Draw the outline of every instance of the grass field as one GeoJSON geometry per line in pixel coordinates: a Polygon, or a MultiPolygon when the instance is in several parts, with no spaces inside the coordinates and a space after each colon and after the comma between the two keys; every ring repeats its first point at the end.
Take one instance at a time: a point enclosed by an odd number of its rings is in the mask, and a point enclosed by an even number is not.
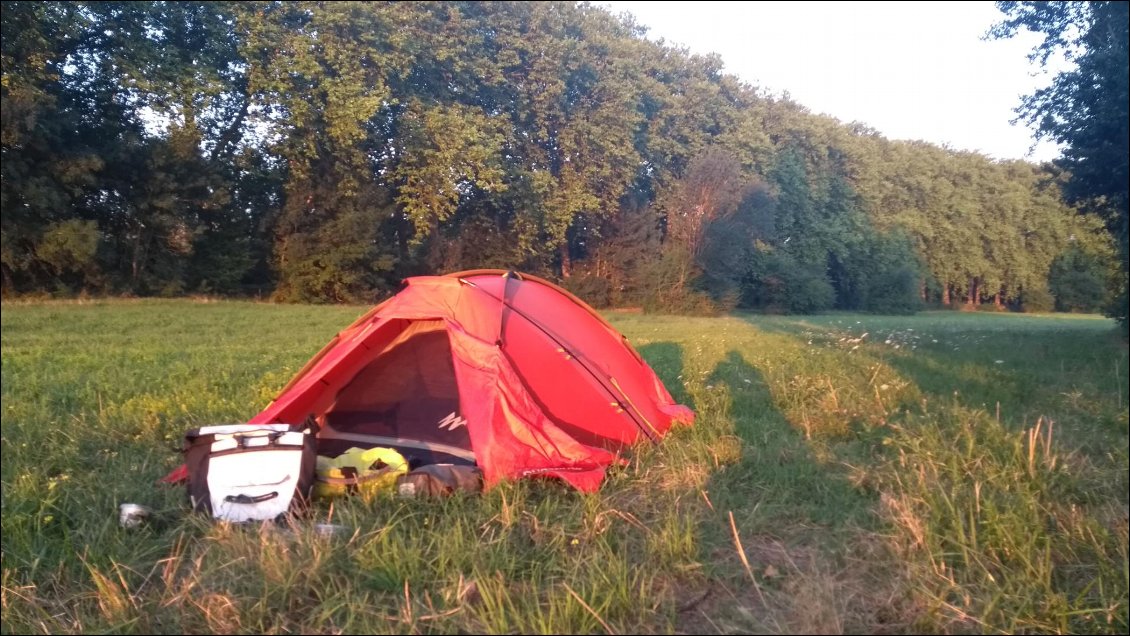
{"type": "Polygon", "coordinates": [[[1092,317],[935,313],[900,318],[842,314],[798,318],[749,316],[690,318],[611,314],[678,399],[697,410],[698,423],[634,454],[632,465],[611,474],[601,492],[585,496],[546,481],[506,484],[480,496],[428,501],[383,498],[324,506],[292,527],[233,528],[188,515],[183,490],[154,484],[177,463],[182,432],[198,425],[241,421],[259,411],[319,347],[366,308],[181,301],[4,304],[2,327],[2,629],[4,633],[309,633],[970,632],[1128,632],[1128,359],[1109,321],[1092,317]],[[116,506],[133,501],[157,508],[158,519],[137,531],[119,528],[116,506]],[[321,537],[312,526],[328,519],[351,529],[339,536],[321,537]]]}

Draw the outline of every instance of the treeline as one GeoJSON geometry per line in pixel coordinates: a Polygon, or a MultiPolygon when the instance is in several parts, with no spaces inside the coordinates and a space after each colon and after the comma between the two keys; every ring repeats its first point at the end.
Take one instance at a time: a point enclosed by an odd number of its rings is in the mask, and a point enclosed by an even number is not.
{"type": "Polygon", "coordinates": [[[485,267],[517,268],[558,279],[594,303],[692,311],[741,306],[774,311],[805,312],[836,308],[905,313],[928,303],[1071,310],[1097,310],[1119,282],[1116,248],[1102,223],[1076,213],[1060,195],[1066,176],[1054,168],[885,138],[867,127],[816,115],[786,97],[769,95],[722,72],[722,61],[646,40],[641,26],[596,7],[573,3],[147,2],[4,2],[2,16],[2,269],[4,293],[261,294],[291,302],[371,302],[410,275],[485,267]]]}

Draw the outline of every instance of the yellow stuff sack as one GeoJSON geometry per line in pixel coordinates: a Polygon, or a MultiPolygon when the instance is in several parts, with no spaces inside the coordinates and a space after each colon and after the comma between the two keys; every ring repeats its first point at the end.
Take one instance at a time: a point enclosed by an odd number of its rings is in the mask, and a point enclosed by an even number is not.
{"type": "Polygon", "coordinates": [[[316,478],[313,491],[314,497],[331,498],[356,493],[368,498],[382,491],[394,492],[398,478],[408,472],[408,464],[401,454],[390,448],[377,447],[368,449],[352,448],[334,458],[318,456],[316,466],[316,478]]]}

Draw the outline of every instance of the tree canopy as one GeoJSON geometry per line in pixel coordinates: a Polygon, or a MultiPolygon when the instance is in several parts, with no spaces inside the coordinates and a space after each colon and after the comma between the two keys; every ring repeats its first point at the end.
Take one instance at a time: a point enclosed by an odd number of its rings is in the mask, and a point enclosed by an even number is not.
{"type": "Polygon", "coordinates": [[[2,269],[4,293],[250,293],[303,302],[373,302],[409,275],[482,267],[519,268],[555,278],[597,304],[634,304],[669,311],[714,310],[738,305],[771,311],[805,312],[833,308],[902,312],[930,303],[1023,307],[1052,293],[1064,308],[1089,309],[1105,287],[1118,236],[1125,262],[1126,132],[1125,5],[1100,8],[1018,9],[1001,33],[1046,19],[1055,41],[1080,48],[1080,74],[1118,66],[1100,53],[1098,25],[1078,35],[1060,24],[1079,15],[1114,32],[1122,10],[1122,76],[1097,87],[1057,87],[1031,97],[1021,112],[1071,148],[1057,166],[1004,161],[918,142],[890,141],[862,124],[841,122],[723,74],[721,61],[650,40],[631,17],[578,3],[146,2],[16,2],[2,4],[2,269]],[[1053,110],[1065,95],[1075,103],[1121,89],[1121,117],[1053,110]],[[1122,163],[1102,164],[1107,127],[1121,125],[1122,163]],[[1076,214],[1077,209],[1101,210],[1107,226],[1076,214]]]}
{"type": "Polygon", "coordinates": [[[1030,60],[1044,66],[1052,57],[1063,56],[1075,66],[1056,75],[1050,85],[1023,98],[1017,112],[1040,136],[1052,139],[1064,145],[1063,157],[1055,163],[1068,174],[1063,190],[1065,200],[1085,211],[1102,217],[1119,247],[1122,267],[1120,299],[1113,312],[1125,326],[1127,319],[1126,281],[1128,256],[1127,237],[1130,206],[1130,3],[1102,2],[997,2],[1006,19],[992,29],[991,35],[1000,38],[1011,37],[1023,29],[1042,34],[1045,38],[1031,51],[1030,60]]]}

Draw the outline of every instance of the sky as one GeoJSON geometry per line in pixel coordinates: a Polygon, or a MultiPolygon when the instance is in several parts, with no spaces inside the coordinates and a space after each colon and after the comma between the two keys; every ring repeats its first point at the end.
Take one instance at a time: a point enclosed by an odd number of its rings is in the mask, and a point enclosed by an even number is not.
{"type": "Polygon", "coordinates": [[[1012,124],[1021,96],[1050,83],[1051,76],[1029,62],[1026,55],[1042,37],[1026,32],[1008,40],[984,41],[981,36],[1003,15],[989,2],[662,2],[608,1],[595,3],[617,12],[632,12],[640,24],[649,27],[648,37],[685,47],[697,54],[718,53],[728,72],[777,95],[787,92],[795,102],[845,122],[859,121],[893,139],[919,139],[958,149],[977,151],[997,159],[1051,160],[1060,154],[1056,145],[1041,141],[1030,154],[1035,137],[1025,123],[1012,124]]]}

